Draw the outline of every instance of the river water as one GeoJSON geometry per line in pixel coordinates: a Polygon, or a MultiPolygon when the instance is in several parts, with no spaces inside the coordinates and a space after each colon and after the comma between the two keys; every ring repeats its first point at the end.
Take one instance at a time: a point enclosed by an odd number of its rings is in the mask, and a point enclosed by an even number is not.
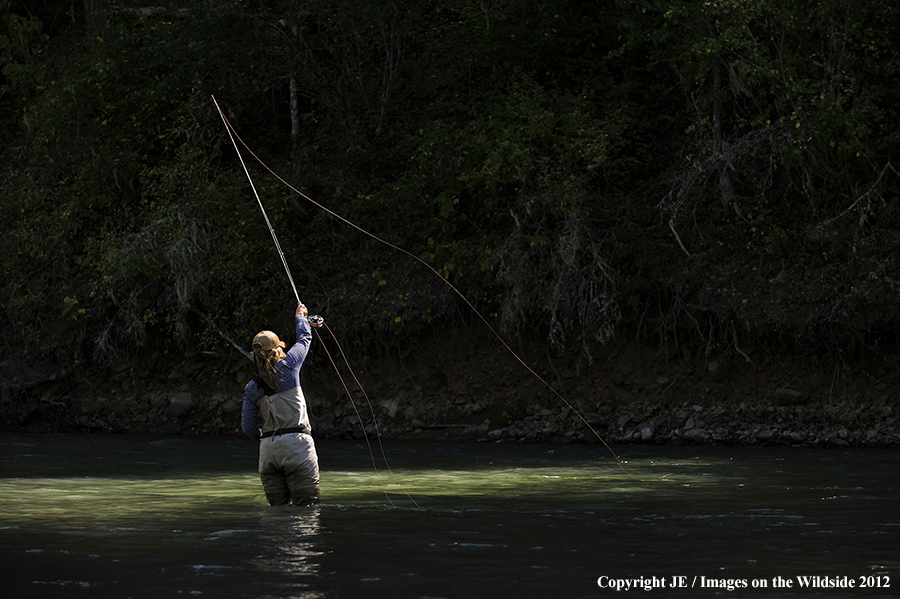
{"type": "Polygon", "coordinates": [[[900,452],[835,449],[617,446],[626,474],[605,447],[593,445],[462,444],[384,441],[390,471],[379,458],[376,471],[363,442],[319,441],[323,504],[315,508],[267,507],[255,470],[256,444],[240,439],[134,436],[1,434],[0,445],[0,597],[283,597],[306,598],[357,597],[531,597],[686,596],[879,597],[900,595],[900,452]],[[614,589],[636,578],[640,588],[614,589]]]}

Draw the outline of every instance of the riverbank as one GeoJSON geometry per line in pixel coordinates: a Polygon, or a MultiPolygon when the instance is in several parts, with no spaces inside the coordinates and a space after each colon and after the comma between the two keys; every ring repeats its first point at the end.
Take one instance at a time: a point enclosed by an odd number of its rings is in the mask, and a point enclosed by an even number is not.
{"type": "MultiPolygon", "coordinates": [[[[316,435],[321,438],[362,438],[363,432],[396,438],[504,442],[598,443],[598,435],[607,443],[832,446],[837,447],[900,447],[900,371],[897,356],[884,356],[851,363],[732,349],[708,357],[704,348],[683,346],[676,350],[629,343],[593,348],[590,360],[584,353],[554,354],[541,345],[526,345],[521,355],[528,369],[496,342],[434,337],[397,356],[368,359],[349,357],[364,393],[349,372],[342,372],[346,389],[323,353],[314,347],[302,376],[316,435]]],[[[250,363],[241,355],[213,355],[198,353],[185,355],[173,368],[148,368],[140,372],[124,363],[111,372],[70,372],[18,390],[7,390],[2,403],[3,431],[149,433],[192,435],[240,435],[241,391],[252,375],[250,363]]]]}

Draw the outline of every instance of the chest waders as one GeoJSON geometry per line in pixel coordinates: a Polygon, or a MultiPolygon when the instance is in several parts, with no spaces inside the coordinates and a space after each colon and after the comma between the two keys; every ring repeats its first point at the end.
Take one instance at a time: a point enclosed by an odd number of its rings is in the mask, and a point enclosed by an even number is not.
{"type": "Polygon", "coordinates": [[[316,452],[304,396],[299,386],[282,392],[275,392],[259,378],[259,383],[265,394],[258,402],[262,423],[259,453],[259,474],[269,505],[311,505],[319,502],[319,471],[316,452]]]}

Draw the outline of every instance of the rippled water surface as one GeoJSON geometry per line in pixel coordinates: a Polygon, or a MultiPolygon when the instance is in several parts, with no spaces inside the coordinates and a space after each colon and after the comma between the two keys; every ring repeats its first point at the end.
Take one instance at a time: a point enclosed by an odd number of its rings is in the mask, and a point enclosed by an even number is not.
{"type": "Polygon", "coordinates": [[[495,597],[712,596],[880,597],[900,595],[900,454],[891,451],[680,447],[618,447],[627,475],[603,446],[409,443],[384,442],[390,470],[378,459],[376,471],[364,442],[319,442],[323,505],[316,508],[272,508],[266,505],[255,470],[256,444],[239,439],[77,435],[3,435],[0,439],[0,597],[495,597]],[[597,586],[601,576],[605,582],[638,578],[664,580],[667,587],[617,592],[597,586]],[[798,575],[853,581],[857,588],[798,588],[798,575]],[[766,583],[767,589],[717,587],[730,581],[766,583]],[[794,582],[792,587],[772,591],[775,576],[794,582]],[[672,577],[684,576],[685,588],[671,588],[672,577]]]}

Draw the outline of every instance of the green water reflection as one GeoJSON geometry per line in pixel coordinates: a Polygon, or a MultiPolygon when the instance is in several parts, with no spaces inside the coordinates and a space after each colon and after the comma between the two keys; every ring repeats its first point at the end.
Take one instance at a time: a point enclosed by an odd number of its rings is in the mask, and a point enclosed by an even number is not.
{"type": "MultiPolygon", "coordinates": [[[[723,485],[734,486],[731,477],[710,472],[723,470],[722,465],[694,460],[634,461],[627,468],[649,478],[631,479],[616,463],[601,465],[592,459],[563,465],[529,464],[509,466],[475,465],[471,468],[423,467],[357,470],[322,470],[321,481],[325,503],[343,505],[390,505],[406,507],[488,507],[492,505],[530,507],[549,505],[565,508],[611,505],[645,494],[656,496],[661,493],[677,496],[679,487],[703,485],[708,493],[723,485]]],[[[197,471],[187,474],[130,476],[109,473],[101,476],[13,476],[0,479],[0,524],[8,526],[23,522],[77,523],[81,525],[134,517],[149,519],[164,516],[168,518],[204,511],[266,505],[257,476],[252,470],[253,462],[248,460],[241,469],[245,471],[228,473],[197,471]]]]}

